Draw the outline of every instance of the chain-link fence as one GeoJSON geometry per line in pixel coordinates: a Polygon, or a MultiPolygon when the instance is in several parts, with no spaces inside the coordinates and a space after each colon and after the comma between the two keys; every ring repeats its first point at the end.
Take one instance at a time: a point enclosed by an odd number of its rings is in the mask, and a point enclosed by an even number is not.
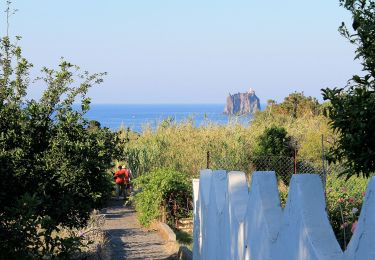
{"type": "Polygon", "coordinates": [[[342,172],[346,169],[342,165],[338,164],[328,164],[327,160],[313,161],[302,158],[298,158],[279,156],[258,156],[250,158],[251,164],[251,171],[275,171],[279,179],[280,179],[285,183],[283,184],[289,185],[291,178],[293,174],[317,174],[321,176],[324,186],[326,180],[326,176],[330,174],[337,174],[342,172]]]}
{"type": "Polygon", "coordinates": [[[325,160],[315,160],[315,161],[300,157],[274,156],[255,156],[248,158],[245,160],[234,160],[228,156],[229,157],[222,157],[218,160],[211,154],[207,152],[207,168],[233,170],[242,170],[249,174],[255,171],[275,171],[279,180],[283,181],[284,184],[288,186],[291,178],[293,174],[319,174],[322,178],[323,184],[325,187],[326,176],[330,174],[335,174],[343,172],[345,169],[341,164],[330,164],[325,160]]]}

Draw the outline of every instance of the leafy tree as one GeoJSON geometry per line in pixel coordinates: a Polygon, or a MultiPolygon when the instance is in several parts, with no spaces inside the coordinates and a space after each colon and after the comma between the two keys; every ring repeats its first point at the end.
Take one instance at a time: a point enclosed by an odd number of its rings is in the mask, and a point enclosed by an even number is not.
{"type": "Polygon", "coordinates": [[[357,46],[355,59],[360,60],[363,67],[364,76],[354,75],[349,81],[347,86],[343,88],[331,88],[322,89],[324,99],[330,101],[330,105],[326,110],[326,115],[329,117],[331,126],[338,135],[335,145],[330,151],[330,159],[333,161],[341,161],[347,166],[348,170],[344,172],[349,177],[355,174],[368,177],[370,173],[375,171],[375,118],[374,114],[375,108],[375,7],[375,0],[340,0],[340,5],[351,12],[353,21],[352,30],[348,29],[343,22],[339,29],[340,33],[352,43],[357,46]]]}
{"type": "Polygon", "coordinates": [[[111,180],[106,171],[111,165],[113,152],[113,135],[109,130],[88,122],[84,117],[89,108],[90,99],[85,96],[89,88],[93,85],[101,83],[103,74],[80,73],[79,68],[61,59],[58,69],[44,68],[38,82],[46,85],[46,89],[39,100],[29,100],[26,95],[30,80],[29,71],[32,66],[22,55],[21,48],[11,43],[9,37],[5,37],[0,40],[0,203],[0,255],[5,259],[32,259],[57,256],[67,258],[79,249],[79,238],[64,238],[54,235],[62,227],[79,227],[84,226],[92,209],[103,205],[111,192],[111,180]],[[80,101],[81,105],[78,110],[73,107],[74,101],[80,101]]]}
{"type": "Polygon", "coordinates": [[[282,103],[278,104],[273,100],[267,100],[267,108],[269,112],[273,111],[278,114],[285,114],[290,116],[295,119],[296,118],[310,116],[316,116],[320,114],[320,105],[316,98],[310,97],[311,96],[305,97],[304,93],[294,92],[285,97],[282,103]]]}

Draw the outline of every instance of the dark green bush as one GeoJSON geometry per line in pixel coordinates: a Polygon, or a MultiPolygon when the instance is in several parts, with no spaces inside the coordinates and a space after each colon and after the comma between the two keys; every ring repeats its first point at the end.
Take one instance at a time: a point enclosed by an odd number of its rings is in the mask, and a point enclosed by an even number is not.
{"type": "Polygon", "coordinates": [[[352,14],[352,30],[343,23],[339,28],[340,34],[356,47],[355,54],[355,59],[359,60],[362,66],[362,73],[354,76],[350,79],[345,87],[340,87],[328,88],[322,89],[323,99],[329,101],[330,105],[326,107],[325,113],[329,119],[331,128],[338,134],[333,146],[329,151],[329,159],[335,162],[339,162],[346,166],[346,171],[342,173],[349,177],[353,175],[362,175],[368,178],[375,170],[375,119],[373,111],[375,110],[375,49],[374,45],[375,39],[375,0],[340,0],[340,4],[352,14]]]}
{"type": "Polygon", "coordinates": [[[12,44],[7,36],[0,40],[0,207],[0,256],[6,259],[33,259],[45,257],[67,257],[79,249],[79,238],[62,238],[52,235],[58,233],[60,227],[83,227],[92,209],[103,205],[111,192],[111,180],[106,171],[111,166],[113,151],[112,146],[113,134],[107,129],[103,129],[98,125],[92,125],[83,117],[89,108],[90,101],[86,96],[88,88],[101,81],[101,74],[78,74],[78,68],[63,60],[57,70],[44,68],[39,82],[47,86],[40,100],[28,100],[26,95],[29,81],[29,69],[33,66],[22,57],[20,47],[12,44]],[[82,104],[79,110],[73,109],[73,103],[78,101],[82,104]],[[75,84],[77,80],[81,83],[75,84]]]}
{"type": "Polygon", "coordinates": [[[286,156],[290,157],[294,156],[294,149],[293,142],[292,138],[288,134],[285,128],[276,125],[272,125],[271,127],[265,129],[264,133],[258,137],[258,144],[259,148],[255,155],[268,156],[286,156]]]}

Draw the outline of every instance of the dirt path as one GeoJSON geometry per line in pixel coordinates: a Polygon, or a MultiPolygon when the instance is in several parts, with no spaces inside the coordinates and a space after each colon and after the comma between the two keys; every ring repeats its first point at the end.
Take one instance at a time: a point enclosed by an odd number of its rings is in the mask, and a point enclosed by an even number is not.
{"type": "Polygon", "coordinates": [[[166,244],[162,239],[157,232],[152,231],[148,231],[140,226],[139,222],[137,221],[134,209],[130,207],[124,207],[122,201],[117,201],[113,200],[108,208],[104,209],[103,213],[106,218],[105,226],[104,228],[107,232],[111,254],[111,259],[174,259],[167,253],[166,244]]]}

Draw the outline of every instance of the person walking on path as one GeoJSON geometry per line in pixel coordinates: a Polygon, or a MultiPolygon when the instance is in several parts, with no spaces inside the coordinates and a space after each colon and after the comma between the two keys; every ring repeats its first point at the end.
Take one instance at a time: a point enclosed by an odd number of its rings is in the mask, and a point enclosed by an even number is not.
{"type": "Polygon", "coordinates": [[[125,180],[127,172],[125,169],[123,169],[121,165],[120,165],[114,175],[114,179],[116,184],[116,189],[117,201],[121,195],[123,195],[125,199],[125,180]]]}
{"type": "Polygon", "coordinates": [[[125,196],[127,197],[128,193],[132,192],[131,191],[131,180],[132,176],[131,171],[127,166],[129,165],[126,163],[125,164],[123,167],[124,171],[125,170],[124,174],[125,172],[125,192],[124,199],[126,199],[125,196]]]}

